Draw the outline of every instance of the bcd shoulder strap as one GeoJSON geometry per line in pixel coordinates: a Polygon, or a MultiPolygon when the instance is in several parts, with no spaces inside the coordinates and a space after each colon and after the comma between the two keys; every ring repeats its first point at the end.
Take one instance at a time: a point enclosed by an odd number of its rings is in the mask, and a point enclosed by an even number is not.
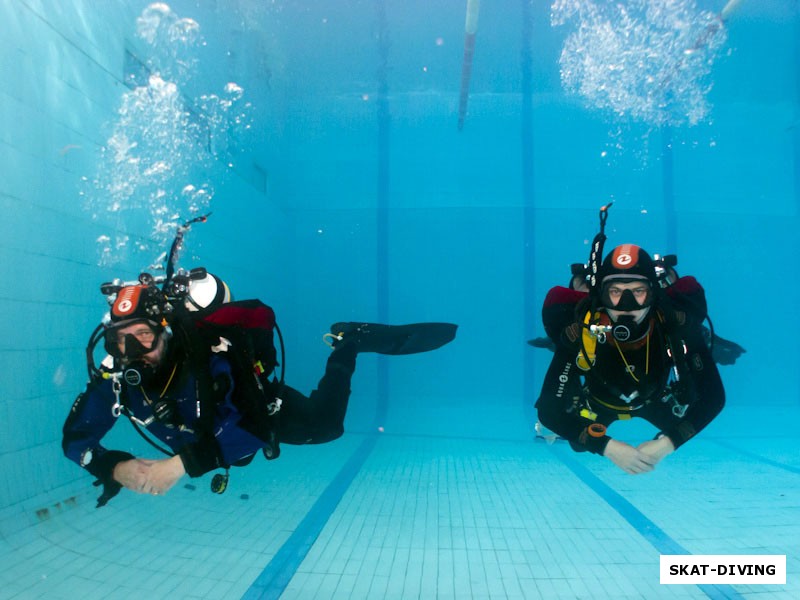
{"type": "Polygon", "coordinates": [[[676,282],[666,289],[666,295],[671,308],[677,312],[684,312],[694,321],[699,324],[703,322],[708,316],[708,309],[704,289],[694,277],[689,276],[685,276],[678,279],[676,282]]]}
{"type": "Polygon", "coordinates": [[[273,447],[272,451],[277,457],[277,443],[275,437],[277,413],[275,399],[280,385],[271,381],[270,377],[278,363],[274,342],[275,316],[273,309],[258,299],[227,303],[209,313],[203,313],[192,317],[193,324],[190,335],[193,339],[194,353],[204,358],[206,366],[213,351],[224,352],[231,366],[234,382],[233,403],[242,414],[241,427],[273,447]]]}

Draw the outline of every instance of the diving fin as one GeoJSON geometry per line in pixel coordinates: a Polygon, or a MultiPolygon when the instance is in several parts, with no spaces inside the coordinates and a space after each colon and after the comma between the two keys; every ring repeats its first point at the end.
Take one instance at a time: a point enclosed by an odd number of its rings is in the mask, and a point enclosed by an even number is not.
{"type": "Polygon", "coordinates": [[[390,355],[399,355],[420,353],[434,350],[452,341],[456,336],[457,325],[446,323],[421,323],[402,325],[390,325],[355,322],[342,322],[331,325],[331,332],[322,337],[333,349],[350,342],[357,344],[358,352],[371,352],[390,355]]]}
{"type": "Polygon", "coordinates": [[[527,344],[537,348],[546,349],[551,351],[555,351],[555,345],[550,338],[546,337],[539,337],[527,341],[527,344]]]}
{"type": "Polygon", "coordinates": [[[712,354],[715,361],[721,365],[733,365],[739,357],[747,351],[743,347],[736,343],[725,339],[715,334],[713,343],[712,354]]]}

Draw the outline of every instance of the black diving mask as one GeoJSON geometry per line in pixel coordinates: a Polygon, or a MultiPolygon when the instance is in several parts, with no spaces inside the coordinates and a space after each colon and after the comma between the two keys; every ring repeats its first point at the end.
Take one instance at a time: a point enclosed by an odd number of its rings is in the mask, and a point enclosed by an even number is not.
{"type": "MultiPolygon", "coordinates": [[[[120,351],[120,339],[115,331],[111,330],[106,333],[105,348],[118,361],[123,373],[123,379],[127,384],[135,386],[147,386],[161,377],[163,363],[167,361],[163,356],[157,365],[144,360],[144,356],[157,349],[162,342],[162,338],[168,341],[171,335],[169,328],[153,327],[152,341],[145,347],[140,338],[131,333],[124,335],[124,353],[120,351]]],[[[167,353],[165,341],[165,348],[163,352],[167,353]]]]}
{"type": "Polygon", "coordinates": [[[617,305],[609,308],[613,308],[614,310],[625,311],[635,311],[650,305],[650,294],[649,290],[646,298],[643,304],[638,303],[633,293],[630,289],[625,289],[622,294],[620,300],[617,305]]]}
{"type": "Polygon", "coordinates": [[[127,384],[135,386],[140,385],[146,385],[154,378],[157,368],[143,360],[143,356],[151,352],[158,345],[161,333],[156,331],[148,348],[134,334],[128,334],[124,335],[124,354],[120,349],[119,338],[116,331],[110,330],[106,332],[105,347],[106,351],[116,359],[117,364],[121,364],[123,372],[123,379],[127,384]]]}
{"type": "Polygon", "coordinates": [[[641,304],[635,297],[633,290],[627,288],[623,290],[616,305],[614,303],[611,298],[611,292],[614,282],[603,286],[603,292],[601,298],[601,302],[607,309],[624,312],[628,312],[637,311],[652,306],[653,294],[651,286],[647,283],[642,282],[641,286],[647,290],[641,304]]]}
{"type": "Polygon", "coordinates": [[[106,330],[105,335],[104,348],[113,358],[131,361],[140,359],[145,355],[154,350],[158,345],[164,329],[149,322],[146,323],[150,331],[126,334],[121,339],[119,335],[119,327],[110,328],[106,330]],[[124,346],[124,351],[120,349],[120,345],[124,346]]]}

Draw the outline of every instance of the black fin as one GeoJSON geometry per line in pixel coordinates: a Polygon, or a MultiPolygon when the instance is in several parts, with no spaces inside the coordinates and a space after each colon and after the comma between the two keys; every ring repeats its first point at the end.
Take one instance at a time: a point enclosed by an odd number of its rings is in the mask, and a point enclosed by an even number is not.
{"type": "Polygon", "coordinates": [[[539,337],[527,341],[528,345],[538,348],[546,349],[551,351],[555,351],[555,345],[550,338],[546,337],[539,337]]]}
{"type": "Polygon", "coordinates": [[[717,335],[714,335],[713,349],[712,352],[715,362],[721,365],[733,365],[741,355],[747,351],[744,348],[734,342],[724,339],[717,335]]]}
{"type": "Polygon", "coordinates": [[[452,341],[455,337],[458,326],[450,323],[421,323],[402,325],[390,325],[354,322],[344,322],[331,325],[331,331],[333,335],[343,337],[332,344],[334,348],[350,342],[356,343],[358,347],[358,352],[372,352],[390,355],[399,355],[420,353],[434,350],[452,341]]]}

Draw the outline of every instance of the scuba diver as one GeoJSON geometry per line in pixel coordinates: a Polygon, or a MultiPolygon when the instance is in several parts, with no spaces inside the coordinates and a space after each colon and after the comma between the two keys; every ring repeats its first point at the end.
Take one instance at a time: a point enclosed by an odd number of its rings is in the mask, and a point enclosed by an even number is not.
{"type": "Polygon", "coordinates": [[[601,262],[609,204],[600,210],[600,231],[593,241],[589,265],[576,273],[570,288],[558,286],[548,291],[542,311],[544,327],[555,351],[536,405],[538,412],[537,434],[542,425],[567,441],[576,452],[588,451],[606,457],[630,475],[652,471],[659,461],[695,436],[719,414],[725,404],[725,392],[708,342],[715,337],[704,332],[707,310],[704,290],[694,277],[677,277],[675,257],[653,257],[635,244],[618,245],[601,262]],[[635,447],[610,437],[607,431],[612,422],[642,417],[660,430],[656,437],[635,447]]]}
{"type": "MultiPolygon", "coordinates": [[[[715,362],[720,365],[733,365],[742,354],[746,353],[746,349],[734,342],[721,337],[713,331],[713,327],[702,325],[703,333],[715,362]]],[[[575,263],[570,266],[572,274],[569,284],[570,289],[588,293],[589,288],[586,282],[587,265],[580,263],[575,263]]],[[[674,268],[677,263],[675,255],[667,255],[661,258],[667,276],[661,279],[668,285],[680,278],[674,268]]],[[[537,337],[527,341],[527,345],[555,352],[556,344],[548,337],[537,337]]]]}
{"type": "Polygon", "coordinates": [[[278,458],[281,444],[322,444],[341,437],[357,355],[366,352],[396,355],[431,351],[453,340],[458,326],[445,323],[424,323],[396,326],[367,323],[335,323],[323,338],[332,349],[318,387],[308,397],[284,383],[285,357],[282,351],[279,375],[274,331],[283,345],[273,310],[258,300],[232,301],[227,284],[204,269],[174,270],[176,252],[191,221],[180,228],[170,254],[165,277],[142,273],[136,282],[110,282],[100,287],[111,309],[92,335],[87,350],[90,382],[74,403],[62,429],[64,455],[88,471],[104,487],[96,507],[103,506],[124,487],[140,494],[163,495],[185,475],[199,477],[218,468],[225,471],[212,477],[211,490],[221,494],[227,486],[230,467],[248,465],[260,450],[268,460],[278,458]],[[169,457],[161,460],[138,458],[129,453],[105,448],[100,442],[123,414],[146,440],[169,457]],[[107,355],[98,368],[95,364],[94,350],[102,340],[107,355]]]}

